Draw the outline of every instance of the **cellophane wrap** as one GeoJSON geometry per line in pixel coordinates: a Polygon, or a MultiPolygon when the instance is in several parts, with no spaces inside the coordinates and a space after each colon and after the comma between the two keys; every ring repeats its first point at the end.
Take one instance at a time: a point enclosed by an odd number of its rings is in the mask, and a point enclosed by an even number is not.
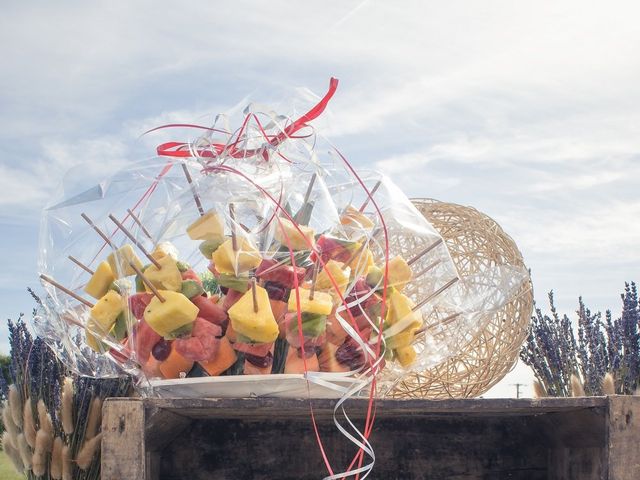
{"type": "Polygon", "coordinates": [[[70,255],[94,272],[112,254],[111,273],[119,279],[110,287],[123,301],[117,324],[102,326],[92,317],[91,309],[48,283],[43,283],[48,294],[34,327],[53,346],[68,366],[82,374],[107,377],[125,369],[143,381],[190,376],[299,373],[325,383],[337,378],[367,379],[379,373],[378,392],[382,394],[411,372],[424,370],[454,355],[479,332],[490,315],[508,301],[527,277],[527,272],[508,266],[492,268],[469,277],[460,277],[440,234],[427,222],[397,185],[382,173],[352,167],[341,153],[304,120],[294,130],[295,119],[251,104],[235,116],[217,115],[214,126],[198,129],[203,133],[190,142],[162,144],[159,156],[139,162],[101,179],[82,179],[82,167],[68,174],[63,190],[44,211],[40,239],[40,272],[97,305],[102,298],[90,299],[84,289],[92,275],[69,259],[70,255]],[[151,321],[147,309],[154,310],[154,294],[129,267],[125,250],[134,252],[139,267],[160,292],[174,292],[198,307],[175,324],[172,312],[151,321]],[[251,331],[251,316],[268,310],[267,320],[251,331]],[[181,273],[177,283],[156,274],[164,268],[181,273]],[[132,240],[108,216],[112,215],[131,233],[132,240]],[[88,222],[87,218],[110,239],[108,244],[88,222]],[[149,252],[162,267],[154,266],[142,251],[149,252]],[[194,225],[199,221],[208,224],[203,234],[194,225]]]}

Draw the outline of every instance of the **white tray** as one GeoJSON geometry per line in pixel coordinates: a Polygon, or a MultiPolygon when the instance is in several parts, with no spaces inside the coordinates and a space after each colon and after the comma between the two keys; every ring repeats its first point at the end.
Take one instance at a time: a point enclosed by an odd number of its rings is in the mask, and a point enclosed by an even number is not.
{"type": "Polygon", "coordinates": [[[329,373],[322,373],[312,372],[307,380],[303,374],[251,375],[207,377],[188,378],[172,380],[150,380],[150,384],[156,394],[162,397],[187,398],[224,398],[271,397],[306,398],[310,396],[314,398],[341,398],[346,390],[357,385],[366,386],[367,381],[357,378],[329,373]]]}

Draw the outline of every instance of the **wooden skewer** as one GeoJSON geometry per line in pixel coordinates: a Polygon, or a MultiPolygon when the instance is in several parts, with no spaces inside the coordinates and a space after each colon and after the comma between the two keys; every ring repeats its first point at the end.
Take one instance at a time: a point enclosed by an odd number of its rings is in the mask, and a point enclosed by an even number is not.
{"type": "Polygon", "coordinates": [[[93,275],[95,272],[85,265],[78,260],[74,257],[70,255],[67,257],[74,263],[90,274],[93,275]]]}
{"type": "Polygon", "coordinates": [[[309,299],[309,300],[313,300],[314,298],[317,279],[318,272],[319,268],[319,263],[317,258],[315,263],[314,261],[313,274],[312,281],[310,290],[309,299]]]}
{"type": "Polygon", "coordinates": [[[407,263],[410,266],[416,262],[422,257],[431,251],[438,246],[443,243],[443,239],[441,238],[420,252],[410,259],[407,263]]]}
{"type": "Polygon", "coordinates": [[[107,244],[113,248],[116,248],[114,244],[111,240],[101,229],[97,227],[94,223],[85,213],[81,213],[81,216],[107,244]]]}
{"type": "Polygon", "coordinates": [[[164,303],[166,300],[159,292],[152,282],[147,279],[142,272],[133,262],[129,262],[129,266],[130,265],[145,284],[160,301],[160,302],[164,303]]]}
{"type": "Polygon", "coordinates": [[[441,260],[436,260],[436,261],[432,263],[426,267],[418,273],[413,276],[414,279],[418,278],[425,274],[426,273],[431,270],[439,264],[441,263],[441,260]]]}
{"type": "Polygon", "coordinates": [[[142,223],[139,218],[131,209],[127,209],[128,214],[129,214],[136,224],[140,227],[142,231],[148,239],[153,240],[152,236],[142,223]]]}
{"type": "Polygon", "coordinates": [[[111,214],[109,214],[109,217],[116,225],[140,250],[149,260],[156,268],[161,269],[161,265],[158,262],[144,247],[128,230],[128,229],[111,214]]]}
{"type": "Polygon", "coordinates": [[[370,192],[366,199],[359,209],[359,212],[363,212],[367,206],[369,202],[380,186],[382,182],[378,181],[370,192]]]}
{"type": "Polygon", "coordinates": [[[190,186],[196,205],[201,216],[204,216],[205,213],[199,196],[196,191],[195,187],[193,184],[192,178],[184,161],[181,165],[186,178],[190,186]]]}
{"type": "Polygon", "coordinates": [[[235,211],[234,204],[230,202],[229,207],[229,212],[231,220],[231,228],[232,248],[235,253],[238,249],[235,221],[235,211]]]}
{"type": "Polygon", "coordinates": [[[314,173],[311,178],[305,194],[304,199],[303,206],[308,203],[311,194],[317,175],[318,174],[314,173]]]}
{"type": "Polygon", "coordinates": [[[67,288],[63,286],[51,278],[46,275],[42,274],[39,276],[42,280],[52,285],[56,288],[60,290],[78,301],[82,303],[90,308],[94,308],[94,304],[80,296],[74,292],[67,288]]]}
{"type": "Polygon", "coordinates": [[[419,309],[430,301],[434,298],[439,295],[460,280],[456,277],[448,282],[433,293],[429,296],[421,301],[416,306],[412,308],[412,313],[419,309]]]}
{"type": "Polygon", "coordinates": [[[448,324],[463,313],[459,312],[448,316],[442,320],[437,322],[432,323],[420,329],[415,332],[415,336],[417,336],[423,333],[427,330],[431,329],[439,325],[443,325],[444,326],[448,324]]]}
{"type": "Polygon", "coordinates": [[[259,309],[258,306],[257,296],[256,281],[255,277],[253,277],[251,282],[251,286],[253,303],[253,307],[254,313],[257,313],[259,309]]]}

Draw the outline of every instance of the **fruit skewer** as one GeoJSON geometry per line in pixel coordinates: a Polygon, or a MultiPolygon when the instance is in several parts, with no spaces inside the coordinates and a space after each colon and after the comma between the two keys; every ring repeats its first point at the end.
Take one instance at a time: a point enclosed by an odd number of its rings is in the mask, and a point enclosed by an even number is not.
{"type": "Polygon", "coordinates": [[[201,200],[196,190],[191,176],[185,163],[183,162],[181,166],[186,178],[192,192],[193,197],[200,215],[200,216],[204,216],[205,212],[202,205],[201,200]]]}
{"type": "Polygon", "coordinates": [[[139,241],[131,233],[121,222],[117,220],[113,214],[109,214],[108,216],[111,221],[114,222],[117,227],[134,243],[143,254],[154,266],[160,270],[162,266],[157,259],[153,257],[139,241]]]}
{"type": "Polygon", "coordinates": [[[95,272],[87,266],[85,265],[74,257],[70,255],[68,257],[69,261],[70,260],[88,273],[94,276],[95,272]]]}
{"type": "Polygon", "coordinates": [[[152,236],[143,224],[139,218],[131,209],[127,209],[127,212],[138,226],[139,226],[143,233],[148,239],[153,241],[153,237],[152,236]]]}

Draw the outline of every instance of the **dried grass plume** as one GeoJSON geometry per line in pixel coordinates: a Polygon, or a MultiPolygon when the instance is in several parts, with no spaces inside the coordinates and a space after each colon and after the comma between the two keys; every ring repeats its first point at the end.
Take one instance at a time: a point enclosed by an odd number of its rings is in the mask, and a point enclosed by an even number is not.
{"type": "Polygon", "coordinates": [[[586,396],[583,386],[580,380],[576,375],[572,374],[571,377],[571,393],[573,397],[582,397],[586,396]]]}
{"type": "Polygon", "coordinates": [[[606,373],[606,374],[603,379],[602,386],[602,390],[604,395],[615,395],[615,383],[613,375],[610,373],[606,373]]]}

